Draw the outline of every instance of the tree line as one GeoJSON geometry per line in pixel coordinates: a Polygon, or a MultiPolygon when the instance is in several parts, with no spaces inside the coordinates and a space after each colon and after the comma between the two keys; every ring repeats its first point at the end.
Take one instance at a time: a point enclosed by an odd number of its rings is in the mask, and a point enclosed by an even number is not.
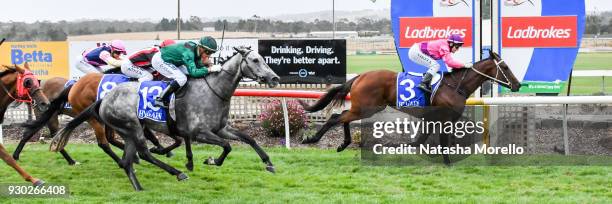
{"type": "MultiPolygon", "coordinates": [[[[96,20],[64,21],[53,22],[45,21],[40,21],[32,23],[16,22],[0,22],[0,38],[5,38],[10,41],[62,41],[66,40],[68,36],[113,33],[148,32],[159,31],[171,31],[176,30],[177,19],[173,18],[162,18],[158,23],[152,22],[96,20]]],[[[287,33],[300,33],[314,31],[331,31],[333,28],[332,22],[325,20],[316,20],[312,22],[299,21],[289,22],[277,20],[263,19],[247,19],[230,22],[218,20],[219,21],[206,22],[196,16],[192,16],[186,19],[181,19],[181,30],[186,31],[202,31],[203,28],[210,27],[218,31],[225,29],[229,32],[264,32],[287,33]]],[[[337,31],[379,31],[384,34],[391,33],[390,22],[388,19],[375,20],[363,18],[352,21],[345,18],[337,20],[336,27],[337,31]]]]}
{"type": "MultiPolygon", "coordinates": [[[[225,27],[226,31],[235,32],[258,32],[281,33],[305,33],[315,31],[329,31],[333,30],[333,22],[326,20],[322,20],[316,19],[312,22],[299,21],[287,22],[278,20],[262,19],[245,19],[234,22],[230,22],[218,20],[214,25],[215,30],[220,31],[225,27]]],[[[336,31],[378,31],[383,34],[391,34],[391,23],[389,19],[378,19],[360,18],[353,21],[343,18],[336,21],[336,31]]]]}
{"type": "MultiPolygon", "coordinates": [[[[163,18],[157,23],[153,22],[93,20],[48,22],[44,21],[31,23],[15,22],[0,22],[0,38],[5,38],[10,41],[65,41],[69,35],[83,35],[113,33],[147,32],[160,31],[171,31],[176,30],[177,19],[173,18],[163,18]]],[[[220,31],[224,29],[229,32],[258,32],[281,33],[302,33],[316,31],[331,31],[333,28],[333,23],[328,20],[321,20],[317,19],[311,22],[299,21],[286,21],[256,18],[244,19],[229,22],[219,20],[211,22],[206,22],[196,16],[192,16],[181,20],[181,29],[185,31],[200,31],[206,27],[213,27],[215,31],[220,31]]],[[[391,34],[391,23],[389,19],[377,19],[361,18],[354,20],[344,18],[336,20],[336,31],[377,31],[382,34],[391,34]]],[[[599,35],[612,34],[612,12],[593,13],[588,14],[586,18],[586,29],[585,34],[592,35],[599,35]]]]}

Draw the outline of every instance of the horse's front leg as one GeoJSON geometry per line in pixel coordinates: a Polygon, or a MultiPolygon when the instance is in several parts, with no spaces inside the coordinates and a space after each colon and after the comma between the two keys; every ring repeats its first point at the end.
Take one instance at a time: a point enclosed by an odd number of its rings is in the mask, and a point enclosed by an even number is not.
{"type": "Polygon", "coordinates": [[[226,127],[222,129],[217,133],[222,137],[227,139],[238,140],[244,142],[250,145],[257,153],[262,160],[266,165],[266,170],[270,172],[275,173],[275,168],[266,152],[257,144],[255,140],[250,137],[250,136],[231,127],[227,126],[226,127]]]}
{"type": "Polygon", "coordinates": [[[203,143],[211,144],[215,145],[220,146],[224,149],[222,153],[217,160],[210,157],[204,162],[204,164],[221,166],[227,156],[231,151],[231,147],[229,143],[225,140],[209,130],[204,130],[193,138],[196,141],[203,143]]]}
{"type": "Polygon", "coordinates": [[[186,156],[188,161],[185,166],[189,171],[193,171],[194,168],[193,163],[193,156],[191,146],[191,138],[189,137],[184,137],[185,143],[186,152],[186,156]]]}

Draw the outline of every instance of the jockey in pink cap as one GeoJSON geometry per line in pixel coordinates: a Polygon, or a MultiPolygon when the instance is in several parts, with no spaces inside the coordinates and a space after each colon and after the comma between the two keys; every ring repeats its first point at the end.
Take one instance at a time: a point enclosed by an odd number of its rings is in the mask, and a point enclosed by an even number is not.
{"type": "Polygon", "coordinates": [[[423,90],[431,93],[430,83],[433,77],[433,75],[439,71],[440,66],[436,60],[443,59],[447,66],[451,68],[472,68],[472,63],[462,63],[462,62],[452,58],[452,53],[455,53],[464,43],[463,38],[458,34],[451,34],[448,39],[442,39],[418,43],[415,43],[410,49],[408,55],[409,55],[409,59],[418,64],[428,67],[429,69],[423,77],[422,82],[417,86],[423,90]]]}
{"type": "Polygon", "coordinates": [[[82,53],[82,57],[76,65],[77,68],[86,74],[91,73],[103,73],[109,70],[113,69],[120,68],[122,64],[122,56],[127,54],[125,46],[123,41],[119,40],[113,40],[109,45],[105,45],[93,48],[82,53]]]}

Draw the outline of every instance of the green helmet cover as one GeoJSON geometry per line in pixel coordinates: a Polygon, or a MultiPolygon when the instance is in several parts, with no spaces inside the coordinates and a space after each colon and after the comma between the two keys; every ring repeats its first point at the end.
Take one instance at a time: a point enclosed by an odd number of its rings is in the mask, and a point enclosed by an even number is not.
{"type": "Polygon", "coordinates": [[[200,38],[199,42],[199,46],[201,46],[206,49],[210,50],[214,52],[217,52],[218,49],[216,40],[213,38],[209,36],[205,36],[205,37],[200,38]]]}

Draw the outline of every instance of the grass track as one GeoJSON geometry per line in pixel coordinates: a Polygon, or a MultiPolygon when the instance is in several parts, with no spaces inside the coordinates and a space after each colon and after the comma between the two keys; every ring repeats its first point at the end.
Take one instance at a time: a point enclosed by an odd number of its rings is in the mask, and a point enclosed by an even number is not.
{"type": "MultiPolygon", "coordinates": [[[[70,199],[40,199],[26,200],[39,203],[88,202],[106,202],[173,203],[177,202],[226,203],[246,202],[251,203],[406,203],[420,202],[435,203],[448,202],[473,203],[477,202],[498,203],[534,202],[539,203],[612,203],[612,167],[456,167],[448,168],[440,166],[418,167],[384,167],[362,166],[359,160],[359,151],[352,150],[336,154],[333,150],[266,148],[277,168],[278,173],[274,175],[264,171],[264,166],[251,149],[239,146],[234,148],[223,167],[204,166],[200,162],[209,156],[217,156],[221,149],[208,146],[195,146],[194,151],[196,162],[196,172],[188,172],[190,179],[185,182],[178,182],[174,177],[147,163],[136,166],[138,176],[146,191],[134,192],[125,175],[96,145],[68,145],[68,151],[82,164],[74,167],[67,166],[60,155],[47,152],[47,145],[29,144],[23,154],[21,164],[34,175],[43,178],[49,183],[68,184],[73,194],[70,199]]],[[[22,179],[8,167],[1,165],[2,183],[22,183],[22,179]]],[[[158,157],[184,171],[184,151],[181,147],[172,159],[158,157]]],[[[0,198],[0,202],[23,203],[23,199],[0,198]]],[[[9,152],[16,146],[8,145],[9,152]]]]}

